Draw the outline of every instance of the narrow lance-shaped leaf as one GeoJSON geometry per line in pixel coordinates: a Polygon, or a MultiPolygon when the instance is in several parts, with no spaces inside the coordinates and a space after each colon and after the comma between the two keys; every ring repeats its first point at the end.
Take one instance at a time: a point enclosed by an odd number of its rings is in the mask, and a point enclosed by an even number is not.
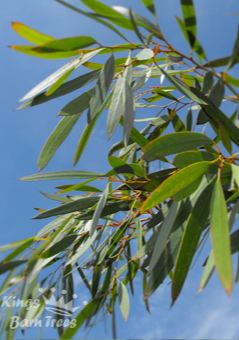
{"type": "Polygon", "coordinates": [[[181,0],[182,14],[183,12],[184,21],[188,37],[191,47],[194,47],[196,40],[197,30],[196,21],[196,17],[194,7],[193,0],[181,0]]]}
{"type": "Polygon", "coordinates": [[[113,23],[121,27],[128,29],[132,29],[132,26],[131,21],[122,14],[118,12],[113,8],[109,6],[98,0],[81,0],[82,3],[86,6],[90,8],[98,14],[106,18],[113,23]]]}
{"type": "Polygon", "coordinates": [[[71,101],[62,108],[59,113],[60,116],[68,116],[77,115],[85,110],[89,107],[90,103],[90,101],[95,92],[95,91],[93,88],[83,93],[79,96],[71,101]]]}
{"type": "Polygon", "coordinates": [[[162,254],[165,249],[165,245],[166,245],[171,232],[174,226],[174,223],[178,214],[179,204],[175,201],[169,209],[167,215],[162,224],[160,227],[156,242],[155,243],[154,248],[151,259],[149,265],[149,271],[152,272],[162,254]]]}
{"type": "Polygon", "coordinates": [[[114,88],[112,97],[109,109],[107,121],[107,134],[108,138],[110,138],[114,132],[116,127],[118,124],[124,112],[124,97],[125,85],[125,81],[124,77],[120,76],[117,80],[114,88]]]}
{"type": "Polygon", "coordinates": [[[15,32],[20,36],[30,42],[36,44],[43,44],[48,42],[55,39],[55,38],[45,34],[44,34],[20,22],[12,22],[12,27],[15,32]]]}
{"type": "Polygon", "coordinates": [[[204,162],[198,162],[184,168],[176,172],[160,184],[158,188],[153,191],[143,204],[141,208],[142,213],[147,210],[152,208],[161,203],[168,198],[173,196],[179,192],[183,189],[191,184],[204,175],[208,170],[212,162],[202,161],[204,162]]]}
{"type": "Polygon", "coordinates": [[[239,24],[238,27],[237,36],[234,44],[233,51],[228,64],[228,68],[230,68],[234,66],[238,61],[239,49],[239,24]]]}
{"type": "Polygon", "coordinates": [[[106,175],[102,173],[93,172],[89,171],[76,171],[72,170],[74,171],[60,171],[44,173],[37,173],[32,175],[26,176],[21,178],[22,181],[38,181],[57,180],[61,180],[66,179],[70,180],[75,179],[79,179],[96,178],[103,177],[106,175]]]}
{"type": "Polygon", "coordinates": [[[156,14],[156,10],[154,2],[154,0],[141,0],[142,2],[145,6],[151,13],[155,15],[156,14]]]}
{"type": "Polygon", "coordinates": [[[130,308],[130,302],[128,292],[126,287],[123,282],[119,282],[118,286],[118,290],[119,298],[120,308],[122,315],[125,320],[129,320],[128,319],[130,308]]]}
{"type": "Polygon", "coordinates": [[[31,99],[39,94],[52,85],[60,78],[65,74],[71,70],[73,70],[77,68],[92,58],[99,53],[99,52],[103,50],[100,48],[86,54],[83,57],[74,59],[69,62],[52,74],[41,82],[26,94],[20,101],[23,101],[31,99]]]}
{"type": "Polygon", "coordinates": [[[206,225],[209,215],[209,211],[211,192],[211,186],[209,185],[202,193],[199,197],[191,213],[183,234],[183,236],[178,253],[174,272],[173,276],[172,293],[172,302],[175,302],[180,293],[182,289],[190,267],[193,258],[196,252],[200,237],[206,225]]]}
{"type": "Polygon", "coordinates": [[[97,114],[104,102],[105,98],[113,80],[115,71],[115,60],[113,55],[111,55],[100,72],[98,80],[95,87],[95,91],[94,95],[91,99],[90,104],[90,119],[93,119],[97,114]]]}
{"type": "Polygon", "coordinates": [[[64,204],[41,213],[34,217],[36,219],[49,218],[47,217],[62,215],[67,214],[73,212],[81,212],[86,209],[90,208],[98,202],[98,198],[96,197],[84,197],[86,198],[81,198],[72,202],[64,204]]]}
{"type": "Polygon", "coordinates": [[[61,39],[55,39],[45,43],[45,44],[38,46],[36,46],[32,49],[40,53],[44,53],[45,52],[49,53],[51,52],[66,51],[70,51],[79,49],[87,47],[97,43],[97,41],[93,38],[89,36],[79,36],[75,37],[69,37],[61,39]]]}
{"type": "Polygon", "coordinates": [[[181,132],[171,133],[157,138],[148,143],[143,149],[144,155],[144,160],[151,161],[171,154],[175,154],[180,152],[187,151],[203,146],[212,144],[212,140],[202,133],[192,132],[184,131],[186,132],[181,132]]]}
{"type": "Polygon", "coordinates": [[[96,229],[98,221],[101,216],[101,214],[104,208],[108,197],[109,191],[109,186],[108,184],[105,190],[100,198],[98,202],[93,216],[92,223],[90,229],[90,236],[92,236],[96,229]]]}
{"type": "Polygon", "coordinates": [[[182,93],[187,97],[193,101],[194,101],[200,104],[205,104],[207,103],[196,94],[191,91],[185,84],[180,81],[175,77],[171,75],[162,68],[159,65],[158,67],[168,80],[170,82],[182,93]]]}
{"type": "Polygon", "coordinates": [[[232,264],[230,243],[229,222],[228,224],[227,208],[223,191],[221,183],[219,176],[216,181],[211,201],[211,209],[210,230],[212,246],[216,269],[219,277],[223,286],[227,293],[231,293],[233,284],[232,264]]]}
{"type": "Polygon", "coordinates": [[[49,162],[54,155],[57,150],[65,140],[68,136],[74,126],[77,122],[80,116],[81,115],[76,115],[72,117],[66,117],[62,118],[60,122],[59,122],[54,130],[48,138],[40,154],[38,161],[38,166],[39,170],[41,170],[45,167],[46,167],[49,162]]]}

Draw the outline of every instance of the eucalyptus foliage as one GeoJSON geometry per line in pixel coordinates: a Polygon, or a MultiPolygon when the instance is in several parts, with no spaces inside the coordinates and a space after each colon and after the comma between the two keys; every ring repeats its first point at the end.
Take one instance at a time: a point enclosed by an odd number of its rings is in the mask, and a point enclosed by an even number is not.
{"type": "MultiPolygon", "coordinates": [[[[108,153],[109,170],[105,173],[98,173],[97,169],[48,172],[41,172],[22,178],[26,181],[64,180],[66,184],[58,186],[57,193],[45,195],[58,203],[50,210],[39,209],[35,219],[55,218],[33,237],[0,247],[1,252],[8,252],[0,265],[0,274],[6,274],[1,290],[2,296],[13,293],[23,299],[38,297],[42,306],[30,317],[39,318],[44,312],[45,296],[49,296],[52,288],[67,290],[67,297],[69,302],[77,288],[76,280],[82,280],[89,295],[88,303],[78,312],[76,328],[58,329],[61,338],[71,338],[83,324],[89,326],[101,316],[111,314],[115,333],[115,308],[119,304],[123,317],[127,320],[130,310],[130,296],[134,291],[135,278],[142,280],[143,294],[146,310],[150,309],[149,298],[166,279],[171,283],[172,303],[176,301],[182,290],[193,260],[209,240],[211,251],[197,268],[203,272],[199,290],[203,290],[215,271],[226,292],[230,294],[239,275],[233,269],[232,254],[239,253],[239,231],[235,225],[239,208],[239,170],[238,161],[239,129],[237,108],[239,101],[239,79],[234,77],[232,68],[239,62],[239,32],[237,36],[231,55],[209,60],[197,37],[197,20],[192,0],[181,0],[182,17],[176,19],[191,51],[187,54],[178,50],[166,39],[159,26],[154,0],[142,0],[147,18],[129,9],[109,6],[99,0],[81,0],[78,8],[62,0],[55,0],[61,5],[91,19],[113,31],[121,43],[113,46],[105,46],[91,36],[80,36],[58,39],[39,32],[19,22],[12,23],[13,30],[30,44],[11,47],[15,50],[35,57],[51,59],[70,59],[59,69],[37,85],[21,99],[21,108],[38,105],[64,96],[77,90],[78,94],[59,111],[59,122],[43,146],[38,162],[38,170],[43,170],[68,136],[74,126],[80,122],[83,115],[87,115],[87,122],[81,135],[72,162],[78,164],[101,115],[106,116],[106,135],[110,140],[118,127],[122,132],[122,139],[111,147],[108,153]],[[127,31],[132,31],[135,37],[134,41],[128,38],[127,31]],[[38,287],[43,287],[44,291],[39,296],[38,287]],[[75,180],[74,184],[69,184],[67,180],[75,180]]],[[[29,313],[25,307],[3,311],[2,326],[10,336],[15,332],[8,327],[11,313],[19,315],[24,320],[29,313]]]]}

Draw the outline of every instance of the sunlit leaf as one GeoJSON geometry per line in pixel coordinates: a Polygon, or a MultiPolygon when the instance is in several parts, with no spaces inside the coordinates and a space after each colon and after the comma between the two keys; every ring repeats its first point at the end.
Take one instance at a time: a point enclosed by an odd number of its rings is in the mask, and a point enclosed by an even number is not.
{"type": "Polygon", "coordinates": [[[48,42],[54,39],[54,38],[48,35],[42,33],[20,22],[12,22],[12,27],[17,34],[28,41],[35,44],[43,44],[48,42]]]}
{"type": "Polygon", "coordinates": [[[145,201],[141,208],[141,212],[152,208],[161,203],[166,199],[173,196],[205,174],[208,170],[211,162],[204,161],[202,162],[198,162],[184,168],[176,172],[160,184],[158,188],[152,192],[150,196],[145,201]]]}

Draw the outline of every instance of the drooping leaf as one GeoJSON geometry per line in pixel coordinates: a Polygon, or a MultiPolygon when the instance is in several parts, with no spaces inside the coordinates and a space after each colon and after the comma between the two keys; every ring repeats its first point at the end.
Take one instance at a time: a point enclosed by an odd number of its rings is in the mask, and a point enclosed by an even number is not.
{"type": "Polygon", "coordinates": [[[152,208],[161,203],[166,199],[173,196],[205,174],[208,170],[212,162],[204,161],[202,162],[198,162],[184,168],[176,172],[170,176],[164,181],[160,184],[158,188],[153,191],[143,204],[141,208],[142,213],[147,210],[152,208]]]}
{"type": "Polygon", "coordinates": [[[76,321],[76,325],[77,326],[73,327],[70,325],[66,328],[60,338],[62,340],[69,339],[73,337],[88,318],[94,313],[98,306],[99,302],[97,299],[96,299],[89,301],[87,305],[83,307],[79,314],[77,315],[75,319],[76,321]]]}
{"type": "Polygon", "coordinates": [[[149,271],[152,272],[162,254],[165,249],[165,244],[166,246],[169,237],[174,226],[175,221],[178,213],[179,208],[179,204],[175,201],[169,209],[167,215],[162,224],[160,227],[154,247],[150,261],[149,266],[149,271]]]}
{"type": "Polygon", "coordinates": [[[46,167],[49,162],[54,155],[57,150],[65,140],[68,136],[74,126],[77,122],[80,117],[80,115],[76,115],[72,117],[66,117],[62,118],[60,122],[59,122],[54,130],[50,135],[47,140],[40,154],[38,161],[38,169],[41,170],[46,167]]]}
{"type": "Polygon", "coordinates": [[[175,302],[180,293],[182,289],[190,267],[193,258],[196,252],[197,248],[202,232],[206,226],[209,215],[209,211],[211,192],[211,186],[209,185],[202,193],[199,197],[193,209],[183,233],[183,236],[177,256],[175,268],[173,276],[172,293],[172,302],[175,302]]]}
{"type": "Polygon", "coordinates": [[[124,77],[120,76],[117,80],[114,88],[107,119],[107,134],[108,138],[110,138],[114,132],[124,112],[124,105],[125,97],[124,99],[125,87],[125,81],[124,77]]]}
{"type": "Polygon", "coordinates": [[[114,77],[115,69],[115,60],[113,55],[111,55],[100,72],[98,80],[95,88],[94,95],[91,99],[90,104],[90,119],[93,119],[97,114],[103,104],[114,77]]]}
{"type": "Polygon", "coordinates": [[[107,186],[103,193],[98,202],[93,216],[92,223],[90,227],[90,236],[92,236],[96,229],[98,221],[101,215],[107,201],[108,196],[109,192],[109,185],[107,185],[107,186]]]}
{"type": "Polygon", "coordinates": [[[181,6],[184,19],[184,22],[189,41],[192,48],[194,47],[196,41],[197,31],[197,27],[196,16],[194,7],[193,0],[181,0],[181,6]]]}
{"type": "Polygon", "coordinates": [[[128,318],[130,309],[130,302],[127,289],[123,282],[119,282],[118,287],[118,291],[119,297],[120,309],[123,317],[127,322],[128,318]]]}
{"type": "Polygon", "coordinates": [[[175,154],[181,152],[191,150],[201,146],[210,145],[212,142],[210,138],[203,134],[195,132],[184,131],[184,132],[171,133],[157,138],[148,143],[143,149],[144,157],[147,161],[151,161],[171,154],[175,154]]]}
{"type": "Polygon", "coordinates": [[[227,212],[227,207],[225,201],[223,190],[221,185],[220,178],[218,178],[215,184],[214,190],[212,195],[211,204],[210,234],[211,234],[212,247],[215,264],[218,275],[224,288],[226,292],[230,294],[232,290],[233,282],[232,265],[230,244],[229,227],[227,212]]]}
{"type": "Polygon", "coordinates": [[[228,64],[228,68],[230,68],[234,66],[238,61],[239,49],[239,25],[238,27],[237,36],[234,44],[233,51],[228,64]]]}
{"type": "Polygon", "coordinates": [[[156,13],[156,9],[155,7],[154,0],[141,0],[142,2],[151,13],[155,15],[156,13]]]}
{"type": "Polygon", "coordinates": [[[12,27],[15,32],[20,36],[30,42],[36,44],[43,44],[48,42],[55,39],[55,38],[45,34],[44,34],[20,22],[12,22],[12,27]]]}

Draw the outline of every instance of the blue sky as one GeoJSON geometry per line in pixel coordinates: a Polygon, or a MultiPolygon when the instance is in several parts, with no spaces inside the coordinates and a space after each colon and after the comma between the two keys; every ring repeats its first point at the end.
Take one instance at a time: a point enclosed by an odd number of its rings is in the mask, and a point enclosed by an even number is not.
{"type": "MultiPolygon", "coordinates": [[[[16,53],[8,49],[6,45],[24,42],[10,29],[10,21],[21,21],[51,35],[58,37],[78,35],[93,35],[96,39],[113,44],[118,43],[118,38],[103,27],[62,7],[53,1],[13,0],[1,2],[1,19],[2,33],[0,37],[1,61],[1,107],[0,124],[1,128],[0,141],[1,167],[0,166],[1,190],[0,202],[1,210],[1,244],[26,237],[38,230],[42,223],[31,220],[34,207],[49,207],[53,205],[40,195],[39,191],[50,191],[53,187],[54,183],[24,183],[17,180],[20,176],[36,172],[37,157],[44,141],[57,122],[56,112],[67,102],[64,98],[51,103],[22,111],[16,111],[17,101],[33,86],[64,63],[65,61],[50,61],[37,59],[16,53]]],[[[152,314],[148,315],[144,310],[139,286],[132,302],[130,319],[126,324],[119,315],[118,333],[120,338],[214,338],[221,339],[239,337],[239,318],[238,302],[239,292],[237,286],[232,298],[226,297],[215,277],[203,294],[196,294],[201,272],[200,266],[196,266],[191,272],[188,282],[177,304],[170,310],[169,286],[166,282],[152,298],[152,314]]],[[[195,0],[198,17],[199,38],[207,52],[209,59],[230,54],[239,19],[239,2],[235,0],[195,0]]],[[[102,119],[92,138],[87,151],[76,168],[102,171],[107,167],[106,156],[107,146],[104,129],[104,120],[102,119]]],[[[175,21],[175,15],[180,15],[179,0],[157,0],[161,28],[169,39],[179,48],[186,47],[175,21]]],[[[74,130],[69,141],[63,146],[49,166],[48,170],[70,169],[73,153],[81,127],[74,130]]],[[[97,325],[90,333],[90,339],[111,338],[110,324],[108,320],[97,325]]],[[[138,0],[105,1],[113,5],[129,6],[142,10],[138,0]]],[[[50,336],[47,330],[44,336],[50,336]]],[[[77,0],[72,2],[78,4],[77,0]]]]}

